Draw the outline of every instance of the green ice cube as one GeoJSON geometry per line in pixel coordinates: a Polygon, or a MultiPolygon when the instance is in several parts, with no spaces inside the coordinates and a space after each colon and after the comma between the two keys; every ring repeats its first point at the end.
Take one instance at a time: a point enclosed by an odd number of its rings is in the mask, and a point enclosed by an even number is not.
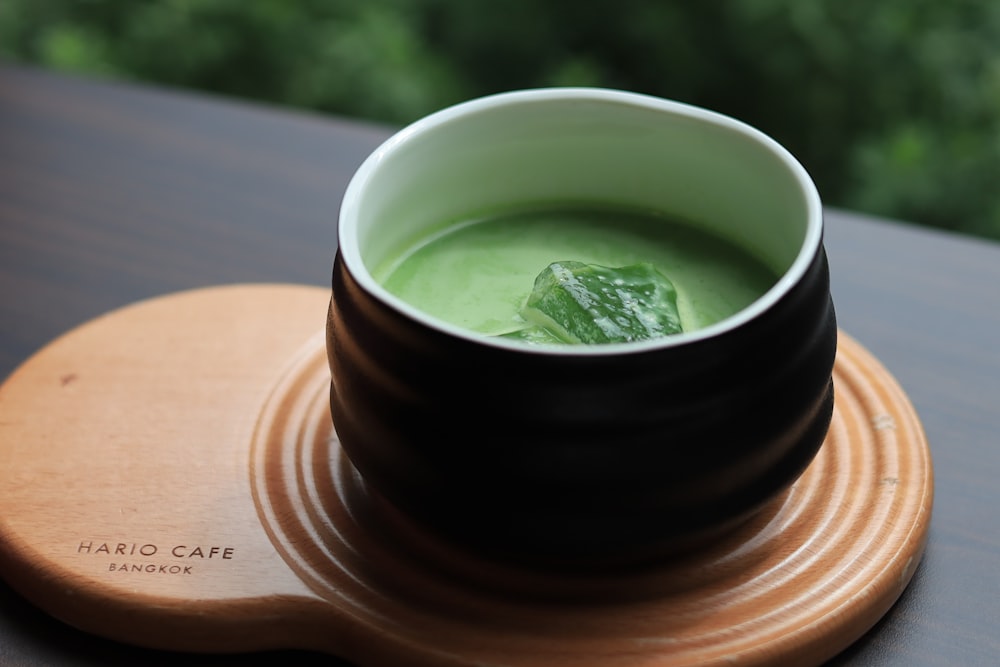
{"type": "MultiPolygon", "coordinates": [[[[642,263],[619,268],[613,268],[572,261],[551,263],[537,278],[521,314],[526,321],[547,331],[560,341],[567,343],[619,343],[645,340],[682,332],[677,306],[677,292],[672,282],[650,264],[642,263]]],[[[518,336],[530,340],[531,333],[526,331],[518,336]]]]}

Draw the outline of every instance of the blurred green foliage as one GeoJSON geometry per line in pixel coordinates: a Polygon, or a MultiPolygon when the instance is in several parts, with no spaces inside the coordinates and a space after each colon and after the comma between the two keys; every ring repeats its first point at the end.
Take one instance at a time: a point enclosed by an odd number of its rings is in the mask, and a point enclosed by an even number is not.
{"type": "Polygon", "coordinates": [[[718,1],[586,0],[4,0],[0,5],[0,57],[62,70],[155,82],[400,124],[462,99],[508,89],[553,85],[597,85],[635,90],[705,106],[750,122],[786,145],[810,170],[829,204],[1000,239],[1000,2],[989,0],[743,0],[718,1]]]}

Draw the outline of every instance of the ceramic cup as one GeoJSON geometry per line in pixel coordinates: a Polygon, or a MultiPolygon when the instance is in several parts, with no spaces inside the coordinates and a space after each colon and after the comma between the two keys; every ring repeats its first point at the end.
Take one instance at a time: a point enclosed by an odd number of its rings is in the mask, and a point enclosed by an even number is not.
{"type": "Polygon", "coordinates": [[[491,558],[555,565],[626,563],[654,559],[712,537],[746,519],[790,486],[815,455],[828,430],[833,404],[832,372],[837,332],[822,238],[822,204],[810,177],[788,152],[761,132],[728,117],[679,103],[621,91],[565,88],[511,92],[463,103],[417,121],[385,142],[360,167],[343,197],[328,324],[332,416],[341,445],[369,489],[410,520],[442,539],[491,558]],[[707,328],[651,341],[611,345],[531,347],[470,332],[431,317],[389,293],[371,273],[394,250],[447,221],[534,202],[570,202],[653,210],[710,231],[744,247],[781,275],[772,288],[743,311],[707,328]]]}

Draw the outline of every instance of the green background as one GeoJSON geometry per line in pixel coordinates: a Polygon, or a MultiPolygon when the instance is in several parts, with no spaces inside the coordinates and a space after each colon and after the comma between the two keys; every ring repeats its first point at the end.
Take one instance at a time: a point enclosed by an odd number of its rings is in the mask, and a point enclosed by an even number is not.
{"type": "Polygon", "coordinates": [[[617,0],[613,2],[583,0],[1,0],[0,5],[0,58],[61,70],[191,88],[296,107],[401,124],[463,99],[503,90],[550,85],[596,85],[634,90],[705,106],[753,124],[785,144],[813,174],[825,203],[1000,240],[1000,2],[989,0],[617,0]]]}

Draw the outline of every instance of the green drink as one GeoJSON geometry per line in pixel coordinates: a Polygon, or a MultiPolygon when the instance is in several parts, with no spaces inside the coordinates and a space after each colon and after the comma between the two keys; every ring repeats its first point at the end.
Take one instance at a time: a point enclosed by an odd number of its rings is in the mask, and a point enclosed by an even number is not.
{"type": "Polygon", "coordinates": [[[590,206],[538,208],[464,221],[446,226],[398,252],[374,272],[374,277],[396,296],[434,317],[485,335],[503,335],[524,329],[523,309],[537,277],[552,263],[575,262],[610,267],[650,264],[671,282],[676,291],[676,307],[685,332],[713,324],[743,309],[769,289],[777,279],[773,272],[738,246],[686,225],[650,214],[590,206]]]}

